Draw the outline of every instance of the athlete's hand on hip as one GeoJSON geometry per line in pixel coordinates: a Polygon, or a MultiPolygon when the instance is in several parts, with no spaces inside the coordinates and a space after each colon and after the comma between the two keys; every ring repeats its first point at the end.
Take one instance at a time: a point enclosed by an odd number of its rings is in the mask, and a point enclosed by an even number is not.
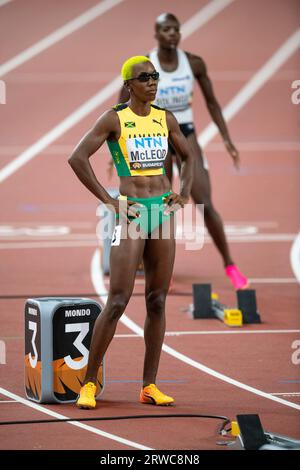
{"type": "Polygon", "coordinates": [[[225,140],[224,142],[227,150],[233,159],[234,165],[237,168],[235,169],[239,169],[240,165],[240,158],[238,150],[235,147],[232,143],[233,142],[229,141],[225,140]]]}
{"type": "Polygon", "coordinates": [[[184,205],[188,202],[189,198],[173,192],[171,194],[164,198],[164,204],[166,208],[165,209],[163,213],[164,215],[168,215],[175,212],[180,209],[184,207],[184,205]]]}
{"type": "Polygon", "coordinates": [[[144,207],[134,201],[133,201],[125,199],[116,199],[112,198],[107,206],[108,208],[117,214],[119,214],[120,220],[120,221],[125,220],[129,223],[131,222],[129,218],[130,217],[138,218],[140,215],[139,207],[140,208],[144,207]]]}

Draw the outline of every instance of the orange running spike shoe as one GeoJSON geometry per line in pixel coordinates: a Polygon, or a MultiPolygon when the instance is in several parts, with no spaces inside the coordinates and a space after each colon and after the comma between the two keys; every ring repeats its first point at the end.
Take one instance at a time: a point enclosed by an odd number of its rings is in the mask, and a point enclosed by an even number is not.
{"type": "Polygon", "coordinates": [[[80,394],[78,399],[77,400],[76,404],[78,408],[87,409],[94,409],[96,406],[95,394],[96,392],[96,386],[93,382],[89,382],[86,384],[82,386],[80,390],[80,394]]]}
{"type": "Polygon", "coordinates": [[[144,404],[149,404],[161,406],[166,406],[170,405],[174,403],[174,399],[171,397],[166,395],[159,390],[155,384],[151,384],[141,389],[140,396],[140,402],[144,404]]]}

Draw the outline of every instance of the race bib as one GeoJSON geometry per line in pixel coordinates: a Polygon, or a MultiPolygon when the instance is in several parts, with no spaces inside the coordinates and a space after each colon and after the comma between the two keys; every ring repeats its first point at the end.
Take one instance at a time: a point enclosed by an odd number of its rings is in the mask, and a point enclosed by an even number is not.
{"type": "Polygon", "coordinates": [[[121,233],[122,225],[116,225],[112,236],[111,245],[112,246],[119,246],[120,244],[121,237],[121,233]]]}
{"type": "Polygon", "coordinates": [[[185,85],[173,85],[171,86],[159,87],[159,89],[156,98],[156,102],[159,107],[165,108],[173,112],[186,110],[191,105],[192,97],[190,87],[186,87],[185,85]]]}
{"type": "Polygon", "coordinates": [[[167,137],[163,136],[151,136],[147,137],[138,137],[130,138],[126,140],[126,145],[130,168],[131,170],[154,169],[158,169],[163,167],[165,158],[166,158],[168,150],[168,141],[167,137]]]}

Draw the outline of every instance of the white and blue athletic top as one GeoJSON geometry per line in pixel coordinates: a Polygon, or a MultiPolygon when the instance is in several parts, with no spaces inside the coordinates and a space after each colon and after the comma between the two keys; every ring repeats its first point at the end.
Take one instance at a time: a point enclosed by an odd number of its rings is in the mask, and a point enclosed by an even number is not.
{"type": "Polygon", "coordinates": [[[157,49],[149,53],[149,57],[155,68],[160,74],[158,85],[158,89],[154,103],[154,104],[173,112],[179,124],[189,123],[193,122],[193,114],[191,105],[192,101],[194,77],[189,61],[185,52],[180,49],[177,49],[178,59],[178,66],[176,70],[172,72],[167,72],[162,69],[158,57],[157,49]]]}

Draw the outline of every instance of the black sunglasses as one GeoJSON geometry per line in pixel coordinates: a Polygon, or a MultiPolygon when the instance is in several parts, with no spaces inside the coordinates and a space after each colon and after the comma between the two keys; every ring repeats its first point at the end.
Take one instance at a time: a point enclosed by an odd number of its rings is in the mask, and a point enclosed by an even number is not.
{"type": "Polygon", "coordinates": [[[156,81],[159,79],[159,72],[155,72],[151,73],[142,72],[138,77],[131,78],[130,80],[137,80],[140,82],[147,82],[151,78],[156,81]]]}

